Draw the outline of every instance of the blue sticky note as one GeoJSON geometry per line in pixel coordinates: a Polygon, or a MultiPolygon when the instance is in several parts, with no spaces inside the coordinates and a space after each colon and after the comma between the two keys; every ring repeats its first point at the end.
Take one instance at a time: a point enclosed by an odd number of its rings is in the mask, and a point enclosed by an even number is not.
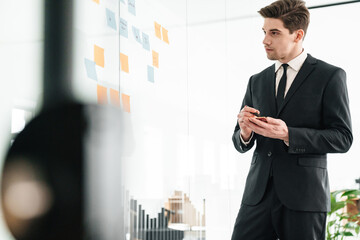
{"type": "Polygon", "coordinates": [[[139,29],[133,26],[132,27],[132,31],[135,38],[137,42],[140,42],[138,43],[142,44],[141,40],[140,33],[139,29]]]}
{"type": "Polygon", "coordinates": [[[112,11],[106,8],[106,12],[107,24],[109,27],[115,29],[113,30],[117,30],[115,17],[115,13],[112,11]]]}
{"type": "Polygon", "coordinates": [[[135,0],[128,0],[128,11],[135,16],[136,16],[136,13],[135,0]]]}
{"type": "Polygon", "coordinates": [[[87,74],[88,77],[96,81],[97,81],[97,75],[95,65],[96,67],[96,63],[93,61],[85,58],[85,66],[87,74]]]}
{"type": "Polygon", "coordinates": [[[125,3],[125,1],[124,0],[120,0],[120,2],[125,3]]]}
{"type": "Polygon", "coordinates": [[[142,35],[142,42],[143,48],[149,51],[150,51],[150,48],[149,35],[148,35],[143,32],[142,35]]]}
{"type": "Polygon", "coordinates": [[[128,38],[128,26],[127,21],[121,18],[120,19],[120,35],[124,37],[128,38]]]}
{"type": "Polygon", "coordinates": [[[148,77],[148,81],[154,83],[154,69],[153,67],[148,65],[147,68],[148,77]]]}

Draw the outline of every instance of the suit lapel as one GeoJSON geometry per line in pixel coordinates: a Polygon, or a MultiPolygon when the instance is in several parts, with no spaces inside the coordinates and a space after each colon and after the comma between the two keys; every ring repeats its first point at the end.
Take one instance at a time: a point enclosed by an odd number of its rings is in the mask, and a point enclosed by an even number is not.
{"type": "Polygon", "coordinates": [[[265,95],[269,104],[270,109],[270,116],[276,116],[276,107],[275,88],[275,64],[273,64],[268,70],[265,77],[266,81],[265,91],[267,94],[265,95]]]}
{"type": "Polygon", "coordinates": [[[308,54],[308,56],[305,61],[299,72],[296,76],[291,86],[286,95],[283,103],[277,113],[277,117],[279,116],[281,112],[284,107],[304,81],[313,70],[315,68],[314,64],[316,63],[316,59],[312,57],[312,56],[308,54]]]}

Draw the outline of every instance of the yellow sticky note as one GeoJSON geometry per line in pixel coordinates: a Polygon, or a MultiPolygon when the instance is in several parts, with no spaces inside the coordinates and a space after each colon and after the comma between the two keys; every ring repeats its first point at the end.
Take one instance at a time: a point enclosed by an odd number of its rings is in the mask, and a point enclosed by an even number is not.
{"type": "Polygon", "coordinates": [[[168,30],[166,30],[166,29],[162,27],[162,31],[163,41],[169,44],[168,34],[168,30]]]}
{"type": "Polygon", "coordinates": [[[104,49],[96,45],[94,45],[94,60],[96,64],[97,65],[101,67],[104,67],[104,49]]]}
{"type": "Polygon", "coordinates": [[[120,53],[120,58],[121,70],[125,72],[129,73],[129,69],[128,56],[124,54],[120,53]]]}
{"type": "Polygon", "coordinates": [[[157,67],[158,69],[159,67],[159,53],[157,53],[157,52],[153,50],[152,52],[153,62],[153,66],[157,67]]]}
{"type": "Polygon", "coordinates": [[[101,104],[106,104],[108,103],[107,88],[100,85],[97,85],[97,95],[98,103],[101,104]]]}
{"type": "Polygon", "coordinates": [[[130,96],[125,94],[122,94],[122,100],[124,112],[125,111],[129,113],[130,113],[130,96]]]}
{"type": "Polygon", "coordinates": [[[93,0],[94,3],[95,1],[98,5],[100,2],[100,0],[93,0]]]}
{"type": "Polygon", "coordinates": [[[119,91],[115,90],[111,88],[110,89],[110,100],[111,104],[117,107],[121,106],[120,105],[120,98],[119,91]]]}
{"type": "Polygon", "coordinates": [[[156,22],[154,22],[155,28],[155,36],[159,38],[160,40],[161,38],[161,25],[156,22]]]}

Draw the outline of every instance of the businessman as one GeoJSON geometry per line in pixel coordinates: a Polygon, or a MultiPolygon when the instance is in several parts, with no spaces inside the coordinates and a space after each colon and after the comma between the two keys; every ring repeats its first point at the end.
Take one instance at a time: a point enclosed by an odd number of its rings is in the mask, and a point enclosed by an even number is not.
{"type": "Polygon", "coordinates": [[[310,13],[302,0],[279,0],[263,8],[259,12],[264,19],[263,29],[264,35],[263,43],[268,59],[275,60],[274,64],[250,78],[232,138],[235,147],[241,154],[256,146],[247,178],[240,209],[234,225],[232,240],[325,240],[326,215],[330,208],[330,197],[327,166],[327,153],[343,153],[349,150],[353,140],[345,73],[342,69],[315,58],[305,52],[302,46],[309,22],[310,13]]]}

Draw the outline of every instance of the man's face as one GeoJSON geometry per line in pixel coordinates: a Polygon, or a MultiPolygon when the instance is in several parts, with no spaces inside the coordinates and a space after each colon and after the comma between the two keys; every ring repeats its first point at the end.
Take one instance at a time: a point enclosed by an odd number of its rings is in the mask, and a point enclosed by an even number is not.
{"type": "Polygon", "coordinates": [[[273,60],[278,60],[284,63],[286,63],[295,57],[299,54],[297,51],[296,44],[298,41],[296,40],[297,36],[297,31],[294,31],[291,35],[288,29],[284,27],[283,23],[280,19],[270,18],[264,18],[264,24],[263,29],[265,36],[263,42],[267,55],[268,59],[273,60]]]}

